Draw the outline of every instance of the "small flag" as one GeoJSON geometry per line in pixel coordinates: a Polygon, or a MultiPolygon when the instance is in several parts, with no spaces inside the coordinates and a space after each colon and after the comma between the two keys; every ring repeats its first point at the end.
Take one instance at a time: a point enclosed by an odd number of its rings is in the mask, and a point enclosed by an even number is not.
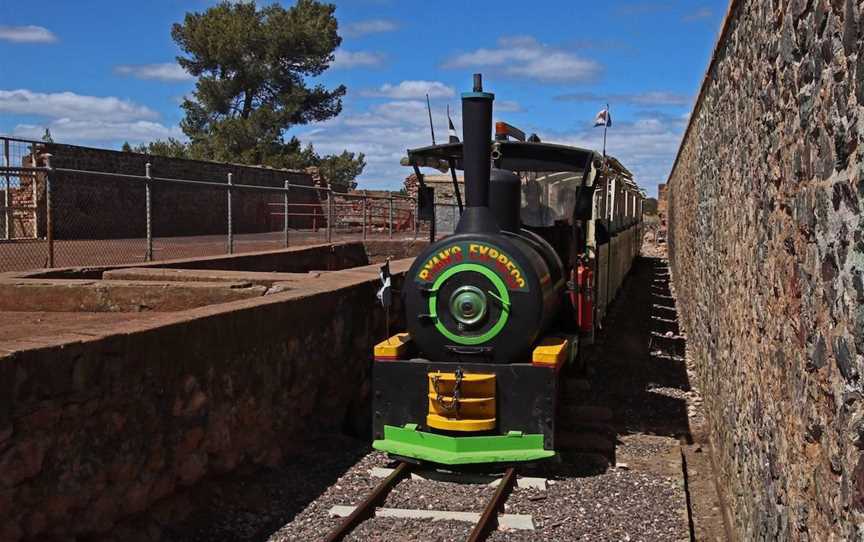
{"type": "Polygon", "coordinates": [[[376,295],[379,301],[384,308],[389,308],[392,302],[391,287],[391,275],[389,267],[389,260],[387,260],[379,271],[379,276],[382,285],[376,295]]]}
{"type": "Polygon", "coordinates": [[[601,126],[612,127],[612,121],[611,114],[607,106],[597,114],[595,119],[594,126],[595,127],[601,126]]]}
{"type": "Polygon", "coordinates": [[[448,130],[449,138],[449,143],[459,143],[460,141],[459,137],[458,137],[454,126],[449,113],[449,104],[447,107],[448,130]]]}

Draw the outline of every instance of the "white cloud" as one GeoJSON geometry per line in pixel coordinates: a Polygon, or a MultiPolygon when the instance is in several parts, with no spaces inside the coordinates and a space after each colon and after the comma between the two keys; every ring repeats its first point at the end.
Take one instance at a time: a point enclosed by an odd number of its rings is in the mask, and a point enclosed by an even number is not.
{"type": "MultiPolygon", "coordinates": [[[[354,127],[396,125],[424,127],[427,133],[429,121],[426,102],[417,100],[392,101],[372,106],[367,112],[345,116],[343,120],[345,126],[354,127]]],[[[446,127],[446,114],[444,109],[435,104],[432,110],[434,123],[437,116],[441,124],[446,127]]],[[[451,112],[451,118],[456,118],[455,112],[451,112]]]]}
{"type": "Polygon", "coordinates": [[[187,72],[179,65],[175,63],[158,63],[154,64],[131,64],[115,66],[114,73],[121,75],[134,77],[138,79],[151,80],[156,80],[168,82],[176,82],[194,80],[193,76],[187,72]]]}
{"type": "Polygon", "coordinates": [[[662,91],[649,91],[649,92],[625,94],[611,94],[605,95],[591,92],[575,93],[556,96],[555,99],[559,101],[588,102],[596,102],[599,104],[609,102],[613,104],[623,104],[647,106],[691,106],[693,98],[691,95],[662,91]]]}
{"type": "MultiPolygon", "coordinates": [[[[411,168],[400,166],[399,160],[406,155],[406,149],[430,145],[431,139],[425,96],[420,100],[396,100],[374,105],[364,112],[343,112],[339,117],[296,132],[297,137],[305,143],[311,141],[317,151],[324,154],[339,153],[346,149],[352,152],[363,152],[366,156],[367,166],[360,180],[361,188],[382,188],[399,189],[405,177],[412,173],[411,168]]],[[[432,113],[437,142],[447,141],[447,123],[445,109],[442,105],[433,103],[432,113]]],[[[461,114],[458,107],[451,110],[451,116],[461,137],[461,114]]]]}
{"type": "Polygon", "coordinates": [[[43,27],[31,25],[23,26],[10,26],[0,25],[0,41],[7,41],[17,43],[52,43],[57,41],[57,36],[49,30],[43,27]]]}
{"type": "Polygon", "coordinates": [[[385,19],[371,19],[350,23],[345,26],[342,32],[345,36],[352,37],[358,37],[371,34],[395,31],[399,26],[393,21],[385,19]]]}
{"type": "Polygon", "coordinates": [[[397,85],[393,85],[388,83],[381,85],[378,89],[362,91],[361,94],[365,96],[378,97],[384,97],[394,99],[411,99],[424,98],[427,94],[432,98],[443,98],[455,96],[455,89],[437,81],[407,80],[401,82],[397,85]]]}
{"type": "Polygon", "coordinates": [[[494,112],[519,112],[523,111],[522,106],[517,101],[507,100],[494,100],[494,112]]]}
{"type": "Polygon", "coordinates": [[[331,64],[331,68],[336,69],[348,69],[356,67],[376,67],[381,65],[384,60],[384,55],[376,52],[362,51],[348,51],[340,48],[335,51],[335,59],[331,64]]]}
{"type": "Polygon", "coordinates": [[[137,143],[170,137],[185,139],[181,130],[176,126],[170,127],[158,122],[159,114],[142,105],[115,97],[101,97],[81,95],[72,92],[38,93],[23,89],[13,90],[0,90],[0,113],[44,118],[45,122],[29,120],[18,124],[11,131],[16,136],[27,138],[40,138],[47,127],[56,141],[68,143],[115,145],[123,141],[137,143]]]}
{"type": "Polygon", "coordinates": [[[13,130],[13,136],[31,139],[38,139],[44,134],[45,128],[50,129],[52,136],[56,141],[64,143],[100,143],[111,145],[124,141],[135,143],[149,142],[155,139],[165,139],[169,137],[184,140],[185,137],[179,127],[168,127],[160,123],[143,120],[124,122],[115,122],[99,120],[75,119],[62,118],[52,120],[45,125],[19,124],[13,130]]]}
{"type": "Polygon", "coordinates": [[[483,48],[455,56],[444,63],[444,68],[483,68],[509,76],[527,78],[545,82],[587,82],[595,80],[602,71],[602,66],[595,61],[583,58],[571,52],[542,44],[531,36],[501,37],[496,48],[483,48]]]}
{"type": "Polygon", "coordinates": [[[48,93],[39,93],[23,89],[16,90],[0,90],[0,112],[24,115],[32,115],[57,118],[80,119],[96,119],[115,122],[137,120],[155,119],[159,116],[155,111],[129,101],[114,97],[101,97],[82,95],[70,92],[48,93]]]}
{"type": "MultiPolygon", "coordinates": [[[[608,131],[607,140],[607,152],[621,161],[634,175],[636,182],[651,194],[656,194],[656,185],[666,181],[677,151],[687,120],[681,116],[652,113],[632,121],[616,121],[608,131]]],[[[601,150],[602,146],[602,129],[586,126],[571,132],[554,132],[540,133],[540,138],[545,141],[601,150]]]]}
{"type": "Polygon", "coordinates": [[[705,7],[703,7],[698,9],[683,16],[682,20],[687,22],[710,18],[713,14],[712,9],[705,7]]]}

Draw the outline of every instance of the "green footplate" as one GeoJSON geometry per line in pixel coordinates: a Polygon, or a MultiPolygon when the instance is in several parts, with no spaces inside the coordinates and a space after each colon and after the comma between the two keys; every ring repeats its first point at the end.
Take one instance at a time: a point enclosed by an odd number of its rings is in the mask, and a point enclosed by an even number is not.
{"type": "Polygon", "coordinates": [[[454,437],[419,431],[416,424],[407,424],[403,427],[384,425],[384,438],[373,442],[373,449],[397,455],[447,465],[454,465],[484,463],[500,463],[533,461],[554,457],[555,451],[543,449],[543,434],[525,434],[513,431],[505,435],[454,437]]]}

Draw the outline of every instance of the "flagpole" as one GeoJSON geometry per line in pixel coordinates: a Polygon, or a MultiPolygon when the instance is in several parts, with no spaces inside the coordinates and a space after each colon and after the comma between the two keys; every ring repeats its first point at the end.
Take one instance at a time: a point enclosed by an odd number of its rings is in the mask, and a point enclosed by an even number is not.
{"type": "Polygon", "coordinates": [[[427,105],[427,109],[432,140],[433,147],[436,144],[435,139],[434,126],[432,121],[431,110],[431,106],[428,92],[426,95],[427,105]]]}
{"type": "Polygon", "coordinates": [[[603,156],[605,160],[606,154],[606,139],[609,121],[610,116],[609,111],[609,105],[607,102],[606,107],[606,118],[604,124],[603,150],[603,156]]]}

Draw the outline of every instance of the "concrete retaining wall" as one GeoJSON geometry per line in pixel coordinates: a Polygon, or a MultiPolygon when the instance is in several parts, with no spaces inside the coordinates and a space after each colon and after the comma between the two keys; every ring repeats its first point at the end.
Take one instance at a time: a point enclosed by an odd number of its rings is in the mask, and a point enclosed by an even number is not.
{"type": "Polygon", "coordinates": [[[73,267],[44,270],[0,273],[0,281],[4,278],[74,279],[100,279],[106,270],[129,268],[152,268],[245,271],[256,272],[301,273],[312,271],[332,271],[382,262],[388,258],[394,260],[416,256],[429,242],[423,240],[380,240],[362,242],[358,241],[317,245],[301,246],[277,250],[194,258],[187,258],[154,262],[95,267],[73,267]]]}
{"type": "Polygon", "coordinates": [[[861,6],[852,0],[777,1],[733,1],[669,181],[669,232],[670,256],[680,309],[705,402],[722,485],[730,500],[735,529],[742,540],[848,540],[864,538],[864,397],[861,378],[864,374],[864,246],[860,197],[864,196],[862,148],[864,91],[861,6]]]}
{"type": "MultiPolygon", "coordinates": [[[[383,310],[376,309],[377,265],[332,272],[304,283],[303,289],[173,313],[162,313],[145,320],[120,322],[108,327],[32,339],[10,340],[0,343],[0,540],[11,541],[43,535],[74,536],[108,531],[115,523],[204,478],[248,464],[273,464],[316,434],[340,431],[345,424],[363,427],[362,415],[367,413],[371,348],[385,333],[383,310]]],[[[397,289],[410,259],[392,263],[397,289]]],[[[397,306],[390,314],[402,314],[395,295],[397,306]]]]}

